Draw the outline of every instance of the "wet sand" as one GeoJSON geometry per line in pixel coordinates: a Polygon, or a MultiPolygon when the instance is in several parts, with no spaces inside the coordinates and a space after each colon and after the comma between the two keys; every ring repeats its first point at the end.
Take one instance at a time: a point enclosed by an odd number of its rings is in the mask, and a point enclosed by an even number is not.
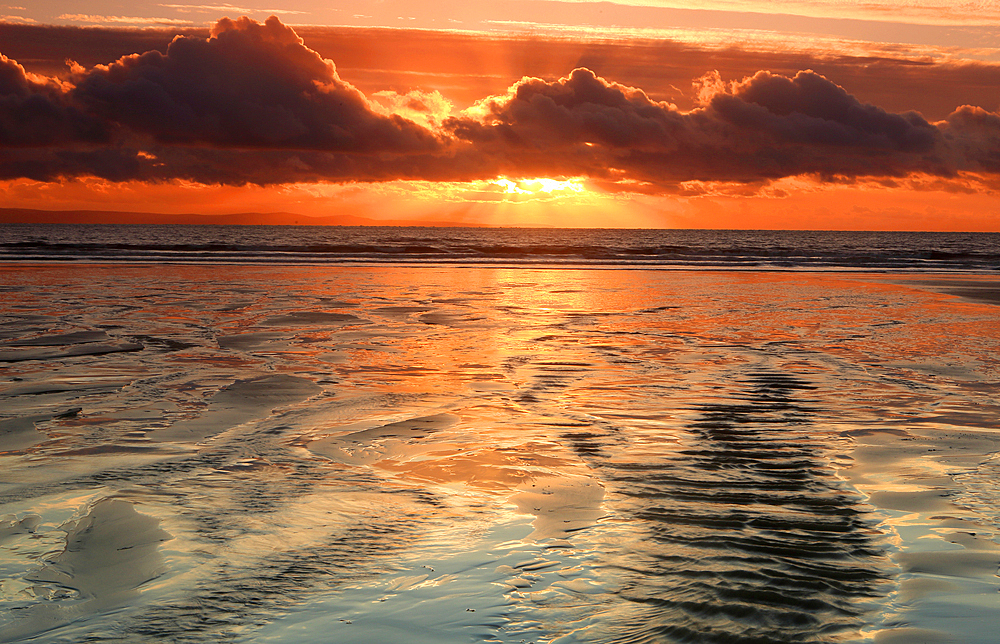
{"type": "Polygon", "coordinates": [[[1000,280],[991,276],[980,276],[940,275],[931,279],[921,276],[896,276],[887,281],[906,286],[928,290],[960,298],[969,301],[996,304],[1000,304],[1000,280]]]}
{"type": "Polygon", "coordinates": [[[0,641],[187,642],[674,642],[993,642],[1000,609],[996,600],[1000,487],[1000,320],[995,306],[1000,280],[985,277],[476,268],[306,267],[184,267],[10,265],[0,298],[0,641]]]}

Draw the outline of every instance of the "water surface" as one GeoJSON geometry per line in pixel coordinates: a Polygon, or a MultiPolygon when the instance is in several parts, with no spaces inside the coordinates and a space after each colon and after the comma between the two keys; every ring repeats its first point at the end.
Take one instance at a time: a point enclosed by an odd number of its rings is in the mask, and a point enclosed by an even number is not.
{"type": "MultiPolygon", "coordinates": [[[[997,603],[999,321],[996,306],[933,290],[905,275],[677,271],[468,266],[37,265],[7,264],[0,296],[0,514],[0,641],[65,642],[728,642],[993,642],[997,603]]],[[[994,279],[965,274],[961,288],[995,293],[994,279]]]]}
{"type": "Polygon", "coordinates": [[[884,271],[901,272],[953,271],[1000,272],[1000,233],[872,232],[804,231],[471,228],[264,226],[100,225],[23,225],[0,226],[0,261],[20,261],[204,263],[340,265],[349,264],[469,265],[605,267],[609,266],[672,269],[884,271]]]}

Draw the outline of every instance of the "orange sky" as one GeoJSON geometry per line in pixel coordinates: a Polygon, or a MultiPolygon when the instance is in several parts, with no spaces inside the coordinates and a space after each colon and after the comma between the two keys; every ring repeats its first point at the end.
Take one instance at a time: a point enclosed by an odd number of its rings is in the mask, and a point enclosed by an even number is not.
{"type": "Polygon", "coordinates": [[[9,5],[0,35],[0,208],[198,213],[285,212],[295,217],[353,215],[379,220],[440,221],[495,225],[1000,231],[997,189],[1000,172],[1000,20],[989,12],[955,11],[934,3],[805,2],[782,5],[782,15],[769,15],[747,2],[704,2],[693,12],[670,2],[602,3],[537,2],[501,3],[475,15],[465,6],[400,1],[379,4],[383,13],[353,11],[351,3],[287,5],[270,18],[251,7],[138,4],[134,16],[120,16],[97,4],[81,13],[52,0],[30,9],[9,5]],[[347,16],[313,15],[332,9],[347,16]]]}

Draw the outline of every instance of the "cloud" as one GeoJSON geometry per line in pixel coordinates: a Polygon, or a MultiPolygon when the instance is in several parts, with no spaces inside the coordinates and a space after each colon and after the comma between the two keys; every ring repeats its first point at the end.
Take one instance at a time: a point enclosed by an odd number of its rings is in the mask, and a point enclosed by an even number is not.
{"type": "Polygon", "coordinates": [[[673,135],[681,124],[682,114],[671,105],[652,101],[641,91],[601,79],[588,69],[578,68],[567,77],[555,82],[534,78],[527,78],[516,84],[506,96],[486,99],[474,107],[470,112],[480,118],[452,122],[453,127],[463,132],[465,137],[486,142],[500,139],[512,147],[537,148],[585,143],[615,149],[619,148],[642,149],[670,147],[674,142],[673,135]]]}
{"type": "Polygon", "coordinates": [[[0,54],[0,146],[6,150],[31,146],[50,146],[72,142],[98,144],[109,141],[109,131],[104,122],[91,116],[66,101],[65,86],[57,81],[28,74],[20,64],[0,54]]]}
{"type": "MultiPolygon", "coordinates": [[[[554,164],[562,175],[580,174],[647,183],[667,187],[690,181],[722,181],[755,182],[805,174],[829,177],[902,176],[916,171],[948,175],[965,168],[956,156],[947,154],[949,145],[941,130],[915,113],[893,114],[861,102],[830,81],[808,70],[789,78],[764,72],[729,86],[709,84],[704,106],[685,112],[668,103],[652,101],[644,92],[601,79],[588,69],[578,69],[560,80],[523,79],[506,96],[483,100],[465,117],[447,122],[455,136],[475,144],[500,165],[554,164]]],[[[964,121],[952,127],[968,133],[969,129],[964,121]]],[[[981,139],[965,136],[973,148],[981,139]]]]}
{"type": "Polygon", "coordinates": [[[428,92],[413,90],[405,94],[400,94],[390,90],[383,90],[372,94],[373,107],[382,113],[399,115],[427,127],[437,127],[441,121],[451,115],[454,105],[437,90],[428,92]]]}
{"type": "Polygon", "coordinates": [[[953,157],[950,161],[953,165],[975,171],[996,175],[1000,174],[1000,114],[969,106],[963,106],[951,114],[940,126],[943,135],[948,144],[948,148],[953,157]]]}
{"type": "Polygon", "coordinates": [[[803,71],[790,78],[763,71],[731,87],[733,92],[717,91],[709,103],[710,108],[730,123],[767,133],[781,141],[816,145],[851,146],[875,149],[926,152],[933,147],[936,133],[931,125],[917,113],[892,114],[874,106],[863,104],[840,87],[812,71],[803,71]]]}
{"type": "Polygon", "coordinates": [[[192,21],[176,19],[157,17],[152,18],[128,16],[114,16],[83,14],[62,14],[57,17],[57,20],[64,20],[74,22],[79,22],[101,24],[150,25],[148,24],[165,25],[188,26],[193,25],[192,21]]]}
{"type": "Polygon", "coordinates": [[[422,151],[436,146],[436,138],[428,131],[400,117],[377,114],[359,91],[339,78],[333,64],[305,46],[293,30],[272,16],[264,24],[245,18],[219,20],[208,39],[176,37],[163,54],[157,51],[124,57],[109,65],[99,66],[76,76],[72,99],[86,106],[89,111],[163,144],[206,145],[221,147],[304,149],[361,153],[422,151]]]}
{"type": "Polygon", "coordinates": [[[274,15],[262,23],[246,18],[219,20],[208,36],[177,35],[163,51],[151,50],[87,69],[76,66],[65,82],[31,76],[15,60],[0,58],[0,178],[28,177],[44,181],[91,175],[114,181],[186,181],[231,185],[306,182],[380,182],[400,179],[438,181],[586,177],[609,191],[687,194],[726,185],[729,192],[756,190],[787,177],[811,176],[833,184],[927,175],[955,182],[963,174],[1000,175],[1000,114],[964,106],[940,122],[930,122],[915,111],[894,113],[864,102],[821,74],[809,70],[787,75],[760,70],[736,82],[724,82],[718,73],[708,73],[697,82],[698,102],[688,110],[652,97],[642,89],[611,81],[582,66],[555,80],[525,77],[500,95],[486,97],[461,113],[438,91],[374,92],[371,100],[339,75],[334,63],[310,48],[274,15]]]}
{"type": "MultiPolygon", "coordinates": [[[[655,100],[667,100],[686,110],[695,107],[690,80],[716,69],[723,80],[743,79],[763,70],[790,77],[807,68],[831,79],[862,100],[893,112],[917,110],[930,120],[942,120],[958,106],[968,104],[995,110],[999,106],[996,89],[1000,82],[1000,64],[957,60],[964,54],[951,49],[906,50],[854,47],[849,53],[834,46],[806,51],[784,47],[765,51],[745,44],[723,48],[666,40],[628,39],[545,38],[535,35],[508,37],[447,31],[309,26],[296,26],[295,30],[321,57],[336,61],[338,73],[370,97],[382,90],[436,89],[461,109],[484,97],[504,93],[512,80],[526,76],[555,79],[578,67],[590,68],[599,76],[642,89],[655,100]]],[[[0,50],[35,71],[52,75],[63,75],[67,57],[88,66],[115,60],[124,55],[156,49],[163,52],[176,34],[208,38],[209,28],[152,28],[53,26],[0,24],[0,50]]]]}
{"type": "Polygon", "coordinates": [[[231,12],[239,14],[260,13],[265,13],[275,15],[300,15],[308,13],[303,11],[275,9],[257,9],[243,8],[227,4],[210,4],[204,5],[182,4],[160,4],[159,7],[177,9],[183,11],[188,11],[193,10],[203,12],[231,12]]]}

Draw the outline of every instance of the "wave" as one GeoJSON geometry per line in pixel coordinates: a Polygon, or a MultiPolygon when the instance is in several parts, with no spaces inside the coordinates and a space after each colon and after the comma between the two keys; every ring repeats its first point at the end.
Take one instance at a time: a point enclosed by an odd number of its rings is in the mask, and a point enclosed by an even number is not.
{"type": "Polygon", "coordinates": [[[302,265],[347,264],[455,264],[662,268],[667,269],[901,271],[1000,271],[1000,233],[905,233],[776,231],[532,229],[251,226],[197,226],[25,224],[0,227],[0,262],[197,263],[302,265]]]}

